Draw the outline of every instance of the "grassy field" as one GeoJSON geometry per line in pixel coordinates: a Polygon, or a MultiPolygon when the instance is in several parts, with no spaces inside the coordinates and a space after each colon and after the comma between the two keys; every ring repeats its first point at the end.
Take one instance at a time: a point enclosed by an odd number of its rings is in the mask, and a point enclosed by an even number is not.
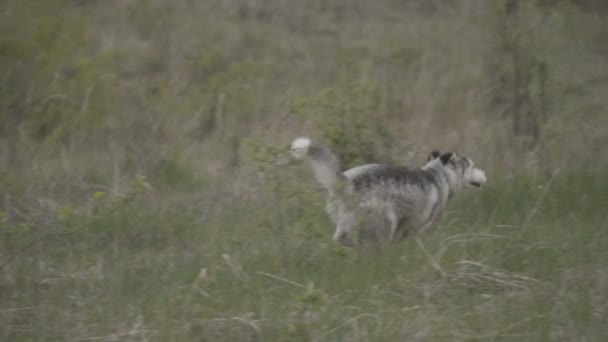
{"type": "Polygon", "coordinates": [[[279,0],[255,1],[40,1],[2,0],[0,4],[0,74],[0,341],[608,341],[608,153],[608,49],[608,7],[598,0],[531,1],[405,1],[279,0]],[[488,175],[487,187],[458,195],[434,230],[422,236],[423,247],[410,239],[379,252],[351,250],[332,243],[333,227],[324,211],[325,197],[306,166],[290,159],[287,148],[293,137],[308,135],[327,143],[339,153],[345,168],[378,160],[419,166],[431,149],[458,151],[470,156],[488,175]]]}
{"type": "MultiPolygon", "coordinates": [[[[3,341],[52,340],[244,340],[393,341],[397,340],[450,341],[485,340],[520,340],[601,341],[607,338],[608,296],[608,223],[605,205],[608,200],[608,180],[603,174],[590,172],[563,172],[540,184],[522,177],[493,180],[481,192],[462,195],[433,233],[423,236],[426,253],[411,240],[379,253],[359,252],[335,246],[329,240],[332,229],[319,204],[310,206],[305,200],[322,201],[320,194],[310,193],[289,198],[277,193],[268,203],[258,204],[235,199],[228,210],[219,209],[202,212],[165,199],[163,194],[137,189],[131,202],[97,199],[82,213],[65,209],[59,222],[47,228],[60,233],[87,227],[65,236],[52,236],[2,269],[0,327],[3,341]],[[106,215],[116,204],[119,209],[106,215]]],[[[14,252],[32,240],[31,227],[3,227],[2,249],[14,252]]]]}

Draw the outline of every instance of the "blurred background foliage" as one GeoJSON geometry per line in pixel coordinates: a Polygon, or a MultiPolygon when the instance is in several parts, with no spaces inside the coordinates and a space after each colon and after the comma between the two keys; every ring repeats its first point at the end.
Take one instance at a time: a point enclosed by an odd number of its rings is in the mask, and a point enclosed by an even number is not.
{"type": "Polygon", "coordinates": [[[465,151],[488,168],[509,173],[523,169],[546,172],[558,166],[605,167],[607,156],[600,150],[608,141],[607,119],[606,6],[594,1],[381,1],[226,1],[124,1],[120,2],[88,1],[28,2],[4,0],[1,7],[0,62],[4,67],[1,77],[0,119],[3,190],[14,196],[48,192],[50,183],[72,188],[74,195],[96,184],[106,184],[141,171],[161,183],[195,183],[241,170],[242,142],[252,138],[269,145],[286,146],[294,135],[311,135],[329,143],[341,152],[346,166],[366,161],[396,159],[417,164],[430,148],[465,151]]]}

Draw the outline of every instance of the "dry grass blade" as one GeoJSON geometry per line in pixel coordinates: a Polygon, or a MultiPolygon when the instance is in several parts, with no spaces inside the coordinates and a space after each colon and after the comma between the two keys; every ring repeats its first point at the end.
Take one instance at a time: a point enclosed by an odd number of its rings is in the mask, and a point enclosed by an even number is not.
{"type": "Polygon", "coordinates": [[[456,279],[465,279],[477,281],[486,281],[510,288],[516,288],[522,290],[529,290],[533,286],[546,286],[543,282],[528,276],[502,270],[496,269],[479,262],[467,260],[462,260],[456,263],[462,266],[456,273],[456,279]]]}
{"type": "Polygon", "coordinates": [[[363,318],[367,317],[376,319],[378,322],[379,318],[375,315],[367,313],[363,313],[349,319],[330,329],[324,332],[312,339],[312,341],[320,341],[321,339],[326,337],[333,333],[339,329],[345,326],[362,318],[363,318]]]}
{"type": "Polygon", "coordinates": [[[288,279],[271,274],[266,272],[260,271],[256,271],[255,273],[259,275],[265,276],[288,284],[302,288],[307,288],[304,285],[288,279]]]}

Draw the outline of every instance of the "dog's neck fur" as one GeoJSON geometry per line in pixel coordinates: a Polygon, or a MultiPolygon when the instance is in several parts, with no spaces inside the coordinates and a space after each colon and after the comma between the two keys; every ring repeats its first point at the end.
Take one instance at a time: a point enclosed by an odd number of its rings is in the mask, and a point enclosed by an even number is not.
{"type": "Polygon", "coordinates": [[[446,183],[448,190],[448,195],[446,200],[453,197],[460,188],[457,181],[455,172],[447,167],[437,158],[430,161],[421,168],[430,173],[435,177],[438,182],[446,183]]]}

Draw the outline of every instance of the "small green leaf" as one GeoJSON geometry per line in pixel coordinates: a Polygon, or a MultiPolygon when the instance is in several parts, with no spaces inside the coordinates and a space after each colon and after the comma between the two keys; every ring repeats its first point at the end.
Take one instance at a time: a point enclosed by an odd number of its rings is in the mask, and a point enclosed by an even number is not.
{"type": "Polygon", "coordinates": [[[94,198],[97,200],[101,200],[106,197],[106,192],[100,191],[94,193],[94,198]]]}
{"type": "Polygon", "coordinates": [[[146,190],[151,189],[151,188],[150,184],[146,181],[146,177],[142,175],[138,175],[132,182],[133,186],[134,186],[137,188],[146,190]]]}
{"type": "Polygon", "coordinates": [[[68,205],[66,205],[58,210],[58,217],[60,221],[66,221],[71,217],[73,216],[74,212],[74,210],[68,205]]]}

